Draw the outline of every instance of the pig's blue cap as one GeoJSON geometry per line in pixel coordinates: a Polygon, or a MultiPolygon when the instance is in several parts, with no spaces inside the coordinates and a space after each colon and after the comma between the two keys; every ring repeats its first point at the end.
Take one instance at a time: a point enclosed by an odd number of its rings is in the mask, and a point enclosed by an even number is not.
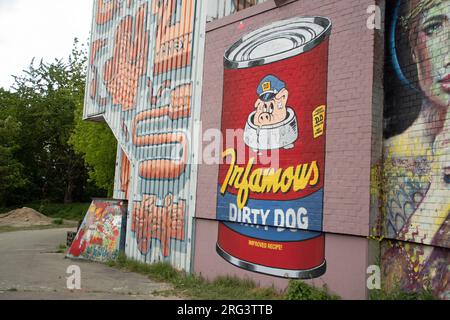
{"type": "Polygon", "coordinates": [[[257,89],[257,94],[262,101],[266,102],[272,100],[280,91],[286,87],[284,82],[272,75],[268,75],[262,79],[257,89]]]}

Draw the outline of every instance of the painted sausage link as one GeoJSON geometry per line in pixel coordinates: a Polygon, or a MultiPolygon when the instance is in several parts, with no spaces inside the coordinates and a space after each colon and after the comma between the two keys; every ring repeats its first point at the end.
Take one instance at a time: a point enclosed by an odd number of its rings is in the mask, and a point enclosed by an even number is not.
{"type": "Polygon", "coordinates": [[[162,134],[157,134],[140,137],[135,137],[133,134],[133,139],[138,139],[134,144],[141,146],[152,146],[177,143],[181,144],[183,150],[183,154],[182,158],[178,160],[158,159],[149,160],[141,162],[139,169],[139,174],[142,178],[149,179],[176,179],[184,172],[187,160],[187,140],[184,133],[166,133],[162,134]]]}

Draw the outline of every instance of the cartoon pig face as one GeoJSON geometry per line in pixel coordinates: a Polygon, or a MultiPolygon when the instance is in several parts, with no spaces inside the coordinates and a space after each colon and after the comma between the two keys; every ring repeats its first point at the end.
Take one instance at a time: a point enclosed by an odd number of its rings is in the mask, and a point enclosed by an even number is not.
{"type": "Polygon", "coordinates": [[[288,89],[283,89],[271,100],[266,102],[259,99],[256,101],[255,106],[256,113],[254,117],[254,124],[259,127],[276,124],[281,122],[285,120],[287,116],[287,111],[288,89]]]}

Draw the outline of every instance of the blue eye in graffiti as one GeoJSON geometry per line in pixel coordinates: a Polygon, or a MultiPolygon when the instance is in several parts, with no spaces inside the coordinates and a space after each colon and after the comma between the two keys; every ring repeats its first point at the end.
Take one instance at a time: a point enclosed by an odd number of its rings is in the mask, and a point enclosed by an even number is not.
{"type": "Polygon", "coordinates": [[[444,177],[444,181],[446,184],[450,184],[450,175],[449,168],[446,168],[445,170],[444,177]]]}
{"type": "Polygon", "coordinates": [[[443,24],[438,22],[435,22],[430,24],[424,28],[424,31],[427,36],[432,36],[436,34],[438,32],[443,28],[443,24]]]}

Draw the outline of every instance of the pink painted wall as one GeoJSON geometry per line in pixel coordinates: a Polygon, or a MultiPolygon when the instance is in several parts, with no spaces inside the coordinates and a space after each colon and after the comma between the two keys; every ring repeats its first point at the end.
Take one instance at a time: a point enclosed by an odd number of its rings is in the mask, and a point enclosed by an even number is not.
{"type": "MultiPolygon", "coordinates": [[[[370,181],[372,138],[375,125],[373,116],[374,102],[373,93],[375,31],[367,29],[367,9],[376,0],[345,1],[325,0],[304,0],[300,1],[290,1],[278,8],[272,0],[220,20],[208,24],[207,28],[202,107],[202,131],[220,128],[221,122],[223,87],[223,56],[225,51],[242,36],[262,26],[282,19],[305,15],[316,15],[330,18],[333,25],[330,41],[328,92],[328,106],[324,214],[324,230],[327,234],[326,245],[327,273],[322,277],[314,280],[313,284],[320,286],[326,283],[330,290],[345,298],[366,299],[366,271],[368,263],[368,241],[370,217],[370,181]]],[[[216,201],[218,166],[201,164],[198,169],[198,186],[196,210],[196,229],[194,271],[210,278],[222,275],[234,275],[251,278],[263,285],[275,285],[280,288],[286,287],[288,281],[245,271],[229,264],[216,254],[215,247],[217,239],[216,201]]],[[[210,143],[204,142],[203,148],[210,143]]]]}
{"type": "MultiPolygon", "coordinates": [[[[344,299],[366,299],[366,276],[368,249],[368,241],[364,238],[330,234],[326,234],[326,245],[327,271],[324,276],[307,282],[318,287],[322,287],[325,283],[331,292],[336,293],[344,299]]],[[[251,279],[261,286],[269,287],[273,285],[277,288],[284,289],[288,286],[288,280],[246,271],[238,268],[228,263],[219,256],[216,252],[217,233],[218,229],[218,223],[212,220],[196,219],[195,255],[194,258],[194,272],[203,276],[209,279],[213,279],[219,276],[228,275],[251,279]]]]}

